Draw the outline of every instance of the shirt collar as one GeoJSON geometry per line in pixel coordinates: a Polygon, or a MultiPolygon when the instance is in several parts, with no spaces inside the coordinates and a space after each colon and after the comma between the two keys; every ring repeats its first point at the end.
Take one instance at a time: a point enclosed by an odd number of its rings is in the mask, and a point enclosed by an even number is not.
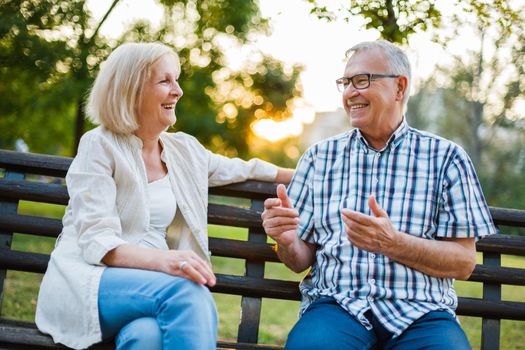
{"type": "Polygon", "coordinates": [[[376,150],[370,146],[368,142],[362,134],[358,128],[354,129],[355,134],[360,142],[361,146],[366,154],[368,151],[377,152],[381,152],[389,148],[394,149],[401,143],[407,133],[409,128],[405,118],[403,115],[403,119],[401,123],[398,127],[392,134],[389,138],[384,148],[380,150],[376,150]]]}
{"type": "Polygon", "coordinates": [[[405,116],[403,116],[403,118],[402,122],[399,126],[394,132],[387,143],[387,147],[389,147],[393,149],[400,145],[402,141],[407,134],[409,129],[405,116]]]}
{"type": "MultiPolygon", "coordinates": [[[[134,134],[130,133],[132,134],[125,135],[126,138],[133,148],[142,150],[143,146],[143,142],[141,138],[140,138],[134,134]]],[[[164,138],[166,133],[164,132],[160,134],[159,139],[159,141],[161,144],[164,151],[165,146],[165,142],[164,138]]]]}

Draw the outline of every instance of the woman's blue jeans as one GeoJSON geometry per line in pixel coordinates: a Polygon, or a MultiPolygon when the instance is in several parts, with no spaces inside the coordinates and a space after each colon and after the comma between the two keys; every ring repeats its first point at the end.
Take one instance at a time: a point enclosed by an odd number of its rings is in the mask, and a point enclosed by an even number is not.
{"type": "Polygon", "coordinates": [[[136,269],[110,267],[104,270],[99,287],[98,297],[99,315],[103,339],[108,340],[114,337],[117,349],[198,349],[207,350],[216,348],[217,329],[217,311],[211,294],[207,288],[184,278],[174,276],[160,272],[136,269]]]}

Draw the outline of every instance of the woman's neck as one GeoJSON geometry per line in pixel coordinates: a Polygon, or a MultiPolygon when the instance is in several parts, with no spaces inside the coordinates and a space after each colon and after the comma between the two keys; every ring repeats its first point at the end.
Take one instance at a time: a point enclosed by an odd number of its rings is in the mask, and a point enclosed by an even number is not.
{"type": "Polygon", "coordinates": [[[160,149],[160,144],[159,142],[160,138],[160,134],[156,133],[149,133],[143,130],[137,130],[135,133],[136,136],[140,138],[143,144],[142,151],[143,153],[147,153],[149,154],[157,152],[160,154],[159,147],[160,149]]]}

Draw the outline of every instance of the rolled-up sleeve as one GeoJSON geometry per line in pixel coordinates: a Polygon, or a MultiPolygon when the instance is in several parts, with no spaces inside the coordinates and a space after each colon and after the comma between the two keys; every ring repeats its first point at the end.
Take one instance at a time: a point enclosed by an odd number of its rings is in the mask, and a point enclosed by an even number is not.
{"type": "Polygon", "coordinates": [[[480,238],[484,236],[496,233],[489,209],[485,199],[478,179],[471,161],[468,156],[461,148],[457,147],[446,169],[439,213],[437,219],[437,236],[449,238],[467,238],[471,237],[480,238]]]}
{"type": "Polygon", "coordinates": [[[78,234],[78,242],[83,257],[89,264],[98,265],[103,265],[101,260],[109,251],[126,242],[121,237],[122,229],[116,205],[116,185],[112,175],[114,166],[109,152],[105,149],[102,138],[87,134],[81,140],[78,152],[66,176],[66,182],[70,198],[69,205],[73,224],[78,234]]]}

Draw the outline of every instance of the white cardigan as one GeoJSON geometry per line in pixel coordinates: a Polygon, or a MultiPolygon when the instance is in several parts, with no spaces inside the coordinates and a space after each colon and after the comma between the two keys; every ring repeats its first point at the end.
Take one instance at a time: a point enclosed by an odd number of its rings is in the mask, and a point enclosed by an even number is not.
{"type": "MultiPolygon", "coordinates": [[[[51,335],[54,341],[76,349],[85,348],[102,340],[98,312],[98,288],[104,265],[101,260],[108,251],[122,244],[139,242],[148,231],[150,218],[147,208],[147,176],[141,153],[142,141],[136,136],[117,135],[102,127],[96,127],[82,137],[77,155],[70,166],[66,179],[70,199],[63,220],[63,230],[58,239],[40,288],[36,313],[36,323],[40,331],[51,335]]],[[[167,167],[172,189],[178,205],[176,216],[167,231],[167,239],[170,249],[189,249],[209,261],[207,227],[208,187],[221,185],[251,179],[274,181],[277,173],[277,167],[255,158],[247,162],[237,158],[231,159],[208,151],[193,137],[181,132],[161,134],[160,138],[163,148],[161,156],[167,167]]]]}

